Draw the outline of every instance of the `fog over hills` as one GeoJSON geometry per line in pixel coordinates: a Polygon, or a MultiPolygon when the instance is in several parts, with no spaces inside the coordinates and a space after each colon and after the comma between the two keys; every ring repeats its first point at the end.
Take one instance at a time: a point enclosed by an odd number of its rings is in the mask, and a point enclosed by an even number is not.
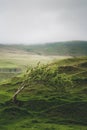
{"type": "Polygon", "coordinates": [[[42,44],[29,45],[21,44],[0,44],[0,49],[3,50],[3,49],[8,50],[12,50],[10,51],[14,50],[17,51],[21,50],[19,51],[24,51],[29,53],[41,55],[57,55],[64,56],[62,55],[71,56],[86,56],[87,54],[87,41],[68,41],[64,42],[54,42],[42,44]]]}

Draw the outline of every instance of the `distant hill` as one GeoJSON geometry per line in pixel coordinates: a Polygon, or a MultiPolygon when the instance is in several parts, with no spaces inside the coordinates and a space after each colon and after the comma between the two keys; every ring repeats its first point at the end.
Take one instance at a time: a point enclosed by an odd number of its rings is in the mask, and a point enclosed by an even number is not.
{"type": "Polygon", "coordinates": [[[49,43],[41,45],[32,45],[27,47],[26,50],[28,51],[35,52],[35,53],[43,55],[43,54],[46,55],[60,55],[64,56],[62,55],[75,56],[82,56],[87,55],[87,41],[69,41],[71,42],[67,41],[69,42],[61,42],[49,43]]]}
{"type": "Polygon", "coordinates": [[[49,43],[34,45],[25,45],[21,44],[15,45],[17,44],[11,45],[0,45],[1,50],[3,48],[8,49],[12,49],[23,50],[34,54],[43,55],[56,55],[65,56],[63,55],[70,56],[86,56],[87,54],[87,41],[68,41],[64,42],[59,42],[49,43]]]}

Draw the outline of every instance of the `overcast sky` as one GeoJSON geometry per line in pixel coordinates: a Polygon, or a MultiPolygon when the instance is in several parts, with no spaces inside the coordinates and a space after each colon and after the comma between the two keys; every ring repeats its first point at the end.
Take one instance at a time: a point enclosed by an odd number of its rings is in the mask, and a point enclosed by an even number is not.
{"type": "Polygon", "coordinates": [[[77,40],[87,40],[87,0],[0,0],[0,43],[25,43],[29,44],[34,43],[40,43],[58,41],[77,40]]]}

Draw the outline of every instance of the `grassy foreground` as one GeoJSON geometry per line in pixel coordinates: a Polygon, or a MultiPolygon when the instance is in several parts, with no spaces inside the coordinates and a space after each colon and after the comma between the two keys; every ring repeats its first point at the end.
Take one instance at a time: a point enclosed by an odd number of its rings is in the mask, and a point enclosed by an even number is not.
{"type": "Polygon", "coordinates": [[[58,61],[49,64],[41,67],[40,65],[39,65],[33,69],[28,70],[25,75],[13,78],[0,84],[0,130],[10,130],[8,129],[15,130],[76,130],[87,130],[87,57],[81,57],[79,58],[75,58],[58,61]],[[15,104],[12,100],[12,96],[22,84],[23,81],[25,84],[25,89],[19,94],[17,98],[17,102],[15,104]]]}

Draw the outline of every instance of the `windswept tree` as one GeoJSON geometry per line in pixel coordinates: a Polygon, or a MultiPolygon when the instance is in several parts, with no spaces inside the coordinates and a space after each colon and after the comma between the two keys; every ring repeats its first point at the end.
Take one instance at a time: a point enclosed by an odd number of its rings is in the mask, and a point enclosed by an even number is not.
{"type": "Polygon", "coordinates": [[[26,87],[28,87],[32,85],[33,84],[43,84],[45,86],[50,87],[54,90],[58,92],[67,92],[69,87],[72,86],[72,81],[70,77],[63,73],[64,74],[59,74],[58,70],[58,66],[57,65],[55,66],[44,65],[42,66],[38,63],[39,64],[35,67],[31,69],[28,69],[25,74],[21,85],[20,86],[20,87],[15,93],[13,97],[13,101],[15,102],[17,101],[17,97],[20,92],[26,87]]]}

